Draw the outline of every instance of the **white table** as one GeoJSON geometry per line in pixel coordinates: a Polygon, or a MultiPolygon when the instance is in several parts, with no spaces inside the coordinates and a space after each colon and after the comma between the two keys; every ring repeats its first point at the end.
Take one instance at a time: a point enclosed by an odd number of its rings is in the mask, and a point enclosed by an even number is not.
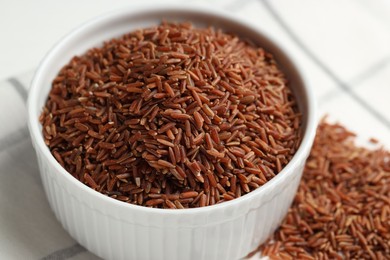
{"type": "MultiPolygon", "coordinates": [[[[196,1],[180,1],[184,4],[191,2],[202,2],[232,11],[251,21],[283,42],[299,60],[315,91],[319,105],[319,115],[329,114],[332,121],[338,121],[359,134],[359,142],[363,144],[368,138],[375,137],[390,149],[390,2],[386,0],[329,0],[325,1],[295,0],[228,0],[196,1]]],[[[147,1],[110,0],[83,0],[52,1],[46,0],[26,1],[20,0],[12,1],[0,0],[0,112],[0,167],[0,259],[95,259],[98,258],[77,244],[61,227],[50,210],[42,189],[35,157],[26,126],[26,112],[25,103],[29,82],[35,69],[44,55],[56,41],[79,24],[101,13],[136,3],[147,1]]]]}

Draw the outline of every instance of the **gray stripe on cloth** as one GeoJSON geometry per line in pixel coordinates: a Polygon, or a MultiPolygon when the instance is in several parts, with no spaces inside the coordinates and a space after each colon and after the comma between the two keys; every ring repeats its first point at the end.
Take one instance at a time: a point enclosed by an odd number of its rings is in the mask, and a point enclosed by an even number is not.
{"type": "MultiPolygon", "coordinates": [[[[378,62],[375,63],[356,77],[350,81],[350,85],[355,85],[354,89],[358,88],[365,80],[367,80],[372,77],[384,70],[389,64],[390,66],[390,57],[385,57],[387,58],[382,59],[378,62]]],[[[329,101],[330,100],[335,97],[336,97],[340,90],[338,89],[333,89],[327,93],[322,96],[321,97],[321,102],[329,101]]]]}
{"type": "Polygon", "coordinates": [[[293,31],[289,26],[273,7],[268,0],[259,0],[263,5],[278,23],[285,32],[306,55],[320,68],[334,81],[335,81],[340,89],[341,89],[373,116],[381,123],[390,129],[390,121],[383,115],[371,106],[363,99],[352,90],[349,85],[344,82],[313,53],[293,31]]]}
{"type": "Polygon", "coordinates": [[[244,1],[240,0],[237,0],[233,2],[224,7],[227,10],[236,12],[240,10],[238,9],[241,9],[247,5],[254,1],[255,0],[248,0],[244,1]]]}
{"type": "Polygon", "coordinates": [[[15,131],[11,134],[0,139],[0,152],[1,152],[14,145],[24,140],[28,137],[29,134],[27,126],[24,126],[24,127],[20,129],[15,131]]]}
{"type": "Polygon", "coordinates": [[[390,66],[390,56],[388,56],[376,62],[369,67],[364,71],[354,78],[350,83],[352,85],[358,85],[360,84],[371,77],[385,69],[389,64],[390,66]]]}
{"type": "Polygon", "coordinates": [[[21,97],[22,97],[23,101],[26,101],[27,99],[27,91],[23,85],[17,78],[13,77],[12,77],[8,79],[8,82],[12,84],[21,97]]]}
{"type": "Polygon", "coordinates": [[[86,249],[80,245],[79,244],[75,244],[75,245],[62,249],[58,250],[43,258],[41,259],[44,260],[58,260],[67,259],[86,251],[86,249]]]}

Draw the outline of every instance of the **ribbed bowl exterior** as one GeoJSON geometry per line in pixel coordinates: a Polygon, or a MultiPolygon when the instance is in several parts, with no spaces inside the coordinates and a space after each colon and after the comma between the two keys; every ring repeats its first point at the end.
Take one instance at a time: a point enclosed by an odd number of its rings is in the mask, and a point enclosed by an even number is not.
{"type": "Polygon", "coordinates": [[[90,251],[105,259],[160,259],[175,260],[192,259],[196,260],[225,259],[240,259],[256,248],[261,243],[265,241],[278,226],[287,212],[299,183],[303,168],[303,163],[294,170],[294,174],[289,174],[280,185],[276,186],[267,193],[260,193],[234,206],[215,211],[190,212],[186,215],[186,210],[182,210],[183,214],[177,215],[158,215],[121,207],[98,198],[92,193],[85,193],[66,178],[38,152],[38,158],[42,181],[50,205],[58,219],[71,236],[90,251]]]}
{"type": "Polygon", "coordinates": [[[43,186],[52,209],[58,219],[71,236],[90,251],[105,259],[147,259],[186,260],[238,259],[244,257],[268,238],[281,222],[292,202],[300,180],[305,162],[314,138],[316,121],[312,94],[296,65],[281,47],[267,35],[252,26],[229,14],[210,7],[178,6],[169,6],[163,5],[131,7],[99,17],[81,26],[62,39],[46,56],[39,67],[31,84],[28,103],[28,124],[33,144],[37,154],[43,186]],[[75,55],[84,53],[87,49],[100,44],[105,40],[139,28],[158,24],[164,17],[176,21],[190,21],[197,26],[215,26],[249,39],[273,53],[286,75],[295,94],[302,114],[303,141],[299,149],[287,166],[273,179],[258,189],[238,199],[203,208],[178,210],[154,209],[127,204],[107,197],[89,188],[75,179],[60,166],[44,143],[38,118],[51,87],[51,82],[60,69],[65,64],[75,55]]]}

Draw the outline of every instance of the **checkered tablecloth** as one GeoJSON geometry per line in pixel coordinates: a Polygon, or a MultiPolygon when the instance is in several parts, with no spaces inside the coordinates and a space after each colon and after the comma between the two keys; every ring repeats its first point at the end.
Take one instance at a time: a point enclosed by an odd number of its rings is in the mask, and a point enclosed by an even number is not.
{"type": "MultiPolygon", "coordinates": [[[[323,0],[319,1],[301,0],[219,0],[207,1],[193,1],[210,3],[233,12],[251,21],[284,43],[298,59],[315,92],[319,105],[319,117],[327,113],[332,121],[338,121],[358,133],[361,144],[371,137],[376,137],[385,147],[390,148],[390,4],[385,0],[372,1],[366,0],[323,0]]],[[[33,75],[33,71],[12,77],[0,82],[0,259],[98,259],[73,240],[56,220],[46,200],[39,175],[35,154],[29,138],[26,122],[26,101],[30,81],[33,75]]],[[[189,1],[182,1],[183,5],[189,1]]]]}

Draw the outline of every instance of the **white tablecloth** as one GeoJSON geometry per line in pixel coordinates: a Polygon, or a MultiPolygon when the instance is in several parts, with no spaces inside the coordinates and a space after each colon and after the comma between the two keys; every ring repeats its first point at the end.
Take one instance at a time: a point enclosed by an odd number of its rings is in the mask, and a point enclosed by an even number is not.
{"type": "MultiPolygon", "coordinates": [[[[301,0],[220,0],[206,1],[194,1],[195,2],[211,3],[217,6],[234,12],[246,19],[250,20],[285,44],[298,59],[313,87],[319,104],[319,115],[329,114],[332,120],[341,122],[349,128],[359,134],[359,140],[365,140],[374,136],[390,149],[390,4],[385,0],[336,0],[319,1],[301,0]]],[[[45,33],[50,44],[56,36],[65,34],[69,29],[66,21],[73,25],[96,15],[107,9],[120,8],[121,5],[130,5],[130,1],[121,1],[115,2],[107,0],[93,1],[10,1],[0,0],[0,28],[7,28],[0,36],[5,45],[0,52],[0,77],[8,76],[0,81],[0,255],[1,259],[98,259],[94,255],[88,252],[71,238],[56,220],[48,205],[42,187],[35,155],[30,141],[26,124],[26,98],[33,71],[23,72],[31,64],[36,65],[36,53],[42,52],[42,46],[46,45],[45,33]],[[21,16],[20,12],[25,12],[26,20],[14,22],[18,26],[24,25],[24,30],[37,30],[28,35],[13,35],[19,32],[12,29],[12,25],[6,25],[12,18],[21,16]],[[59,24],[58,14],[64,16],[64,22],[59,24]],[[38,14],[31,14],[30,11],[41,10],[42,17],[38,14]],[[41,24],[46,24],[48,28],[33,28],[41,24]],[[36,6],[37,2],[44,2],[48,5],[36,6]],[[51,28],[51,18],[57,27],[51,28]],[[32,56],[25,52],[24,45],[32,56]],[[29,21],[31,17],[38,19],[29,21]]],[[[183,5],[189,1],[182,1],[183,5]]]]}

